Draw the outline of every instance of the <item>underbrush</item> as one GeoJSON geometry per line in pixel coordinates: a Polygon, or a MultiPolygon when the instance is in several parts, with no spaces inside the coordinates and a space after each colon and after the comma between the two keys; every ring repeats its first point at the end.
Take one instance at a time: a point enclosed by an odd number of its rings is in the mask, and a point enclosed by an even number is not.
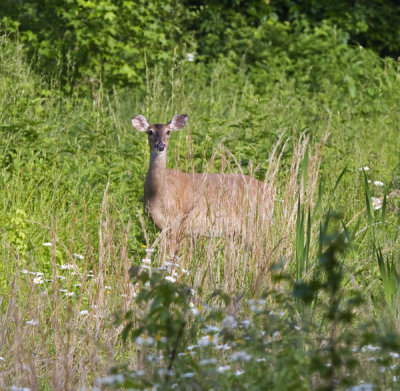
{"type": "Polygon", "coordinates": [[[159,70],[148,71],[146,95],[136,91],[97,92],[89,97],[63,94],[56,81],[48,86],[27,66],[18,44],[1,37],[0,48],[1,205],[0,322],[0,389],[71,390],[94,388],[181,389],[342,389],[362,384],[374,384],[377,389],[396,389],[398,376],[399,186],[399,76],[396,63],[381,63],[369,53],[353,51],[340,89],[327,82],[314,92],[292,79],[266,80],[263,86],[251,84],[245,73],[230,73],[223,64],[215,64],[211,70],[202,64],[184,63],[170,70],[167,83],[159,70]],[[142,212],[141,198],[148,157],[146,140],[130,128],[130,117],[141,113],[154,122],[164,122],[174,114],[189,113],[188,129],[171,136],[168,165],[185,171],[244,172],[267,182],[271,190],[271,218],[265,235],[253,246],[227,238],[184,239],[178,259],[168,259],[164,234],[158,232],[142,212]],[[355,89],[344,88],[352,82],[355,89]]]}

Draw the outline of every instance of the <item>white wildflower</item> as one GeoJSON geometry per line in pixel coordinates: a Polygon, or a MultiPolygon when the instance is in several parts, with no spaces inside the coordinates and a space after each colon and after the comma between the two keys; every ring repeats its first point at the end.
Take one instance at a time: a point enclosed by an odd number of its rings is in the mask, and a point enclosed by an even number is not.
{"type": "Polygon", "coordinates": [[[145,372],[142,370],[139,370],[131,372],[129,374],[130,379],[131,378],[137,378],[143,376],[145,372]]]}
{"type": "Polygon", "coordinates": [[[232,361],[250,361],[252,357],[252,356],[248,354],[244,351],[237,351],[239,352],[232,353],[231,357],[232,361]]]}
{"type": "Polygon", "coordinates": [[[24,269],[20,272],[23,274],[27,274],[30,272],[28,270],[24,269]]]}
{"type": "Polygon", "coordinates": [[[34,326],[38,325],[40,323],[36,320],[32,319],[32,320],[26,322],[26,324],[34,326]]]}
{"type": "Polygon", "coordinates": [[[122,383],[125,379],[123,375],[122,374],[118,374],[116,375],[112,375],[101,378],[97,378],[95,382],[99,385],[103,385],[110,386],[120,383],[122,383]]]}
{"type": "Polygon", "coordinates": [[[234,329],[235,328],[236,328],[238,324],[234,316],[230,315],[228,315],[223,319],[222,324],[223,326],[234,329]]]}
{"type": "Polygon", "coordinates": [[[384,183],[380,181],[374,181],[373,184],[378,187],[383,187],[384,185],[384,183]]]}
{"type": "Polygon", "coordinates": [[[374,385],[372,384],[364,383],[366,384],[362,384],[358,385],[348,388],[345,389],[345,391],[373,391],[374,389],[374,385]]]}
{"type": "Polygon", "coordinates": [[[159,368],[157,372],[158,372],[159,376],[173,376],[174,372],[171,370],[166,369],[168,368],[159,368]]]}
{"type": "Polygon", "coordinates": [[[217,372],[222,373],[226,373],[224,372],[228,371],[231,367],[228,365],[224,366],[221,366],[217,367],[217,372]]]}
{"type": "Polygon", "coordinates": [[[45,281],[42,280],[42,276],[38,276],[34,278],[33,281],[34,284],[41,284],[45,281]]]}
{"type": "Polygon", "coordinates": [[[170,281],[168,282],[175,283],[176,281],[176,279],[172,276],[168,276],[164,278],[166,279],[164,280],[170,281]]]}
{"type": "Polygon", "coordinates": [[[191,378],[195,376],[195,373],[193,372],[189,372],[181,374],[181,378],[191,378]]]}
{"type": "Polygon", "coordinates": [[[155,341],[163,343],[166,343],[168,341],[167,337],[163,336],[159,334],[155,336],[155,341]]]}
{"type": "Polygon", "coordinates": [[[244,327],[247,328],[250,326],[251,322],[248,320],[244,320],[239,323],[244,327]]]}
{"type": "Polygon", "coordinates": [[[89,311],[87,310],[82,310],[78,313],[81,315],[88,315],[89,313],[89,311]]]}
{"type": "Polygon", "coordinates": [[[269,313],[270,316],[277,316],[281,318],[285,315],[285,312],[284,311],[274,312],[272,309],[269,313]]]}
{"type": "Polygon", "coordinates": [[[150,273],[151,269],[151,266],[150,266],[146,264],[142,264],[141,266],[140,264],[140,269],[143,270],[149,271],[150,273]]]}
{"type": "Polygon", "coordinates": [[[74,269],[74,265],[70,264],[62,264],[64,265],[60,265],[61,270],[69,270],[74,269]]]}
{"type": "Polygon", "coordinates": [[[212,335],[208,335],[201,337],[198,341],[198,345],[201,347],[207,347],[213,345],[217,345],[218,341],[218,335],[214,334],[212,335]]]}
{"type": "Polygon", "coordinates": [[[373,209],[375,210],[379,210],[378,209],[382,208],[383,204],[383,200],[379,198],[373,197],[371,197],[373,209]]]}
{"type": "Polygon", "coordinates": [[[175,266],[174,263],[167,261],[166,260],[160,268],[158,269],[164,271],[169,271],[175,266]]]}
{"type": "Polygon", "coordinates": [[[193,308],[191,308],[192,313],[196,316],[200,314],[200,313],[203,309],[204,308],[200,305],[197,306],[193,308]]]}
{"type": "Polygon", "coordinates": [[[399,358],[400,354],[399,356],[399,353],[395,352],[390,352],[389,355],[393,358],[399,358]]]}
{"type": "Polygon", "coordinates": [[[141,260],[142,264],[149,265],[151,264],[151,259],[145,258],[141,260]]]}
{"type": "Polygon", "coordinates": [[[191,274],[188,272],[190,271],[184,268],[181,269],[181,270],[183,274],[187,275],[191,274]]]}
{"type": "Polygon", "coordinates": [[[368,171],[371,169],[367,166],[366,166],[356,169],[361,172],[362,171],[368,171]]]}
{"type": "Polygon", "coordinates": [[[150,336],[144,335],[138,336],[135,340],[136,343],[143,346],[149,346],[154,344],[155,340],[150,336]]]}
{"type": "Polygon", "coordinates": [[[204,333],[208,334],[212,333],[216,333],[220,331],[220,328],[216,326],[208,325],[206,325],[203,330],[204,330],[204,333]]]}
{"type": "Polygon", "coordinates": [[[153,362],[160,363],[163,359],[163,355],[158,356],[152,355],[147,355],[147,357],[146,357],[148,361],[153,362]]]}
{"type": "Polygon", "coordinates": [[[203,365],[201,366],[208,365],[213,364],[213,365],[217,364],[217,362],[216,358],[208,358],[210,359],[206,359],[200,360],[199,365],[203,365]]]}
{"type": "Polygon", "coordinates": [[[248,299],[249,306],[250,304],[250,309],[255,310],[261,310],[265,304],[266,302],[266,300],[264,299],[257,299],[259,300],[250,299],[249,301],[248,299]]]}
{"type": "Polygon", "coordinates": [[[51,247],[53,245],[52,242],[46,242],[42,244],[43,246],[47,247],[51,247]]]}
{"type": "Polygon", "coordinates": [[[196,53],[194,52],[190,53],[186,53],[186,59],[190,62],[194,62],[196,53]]]}
{"type": "Polygon", "coordinates": [[[241,376],[244,372],[244,370],[239,370],[239,369],[235,371],[235,375],[237,376],[241,376]]]}
{"type": "Polygon", "coordinates": [[[361,350],[362,352],[371,351],[379,351],[381,348],[379,346],[375,346],[368,344],[370,345],[366,345],[362,346],[361,350]]]}

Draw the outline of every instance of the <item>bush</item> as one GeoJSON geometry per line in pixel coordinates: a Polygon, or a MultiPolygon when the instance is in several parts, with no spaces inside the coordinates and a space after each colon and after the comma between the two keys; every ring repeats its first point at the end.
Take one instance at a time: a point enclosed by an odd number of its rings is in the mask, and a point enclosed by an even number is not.
{"type": "Polygon", "coordinates": [[[19,33],[22,41],[31,55],[37,58],[42,69],[53,72],[60,66],[64,75],[69,82],[93,84],[94,80],[102,80],[106,86],[132,84],[143,88],[146,64],[151,67],[171,62],[174,48],[183,48],[189,39],[176,20],[183,21],[187,12],[180,2],[175,0],[163,1],[158,0],[149,2],[144,0],[116,1],[106,0],[99,2],[80,0],[53,0],[48,1],[11,2],[0,7],[0,12],[4,15],[0,22],[10,31],[19,33]]]}
{"type": "MultiPolygon", "coordinates": [[[[221,60],[232,73],[242,69],[248,72],[251,80],[262,88],[266,79],[279,80],[284,76],[296,78],[297,82],[307,82],[312,91],[318,90],[326,77],[333,85],[338,81],[333,79],[337,71],[341,78],[342,69],[347,67],[353,50],[348,44],[361,43],[373,48],[380,53],[396,55],[399,51],[397,30],[395,21],[400,12],[398,7],[379,7],[358,2],[354,12],[342,12],[346,7],[345,2],[336,2],[331,7],[330,2],[298,4],[283,0],[270,3],[258,0],[246,1],[200,2],[196,1],[158,0],[101,1],[95,2],[84,0],[46,0],[21,2],[15,0],[0,5],[0,24],[6,29],[19,35],[28,53],[38,61],[41,70],[51,74],[61,71],[66,89],[76,86],[84,86],[94,94],[102,83],[107,89],[114,85],[145,89],[146,68],[152,69],[156,67],[169,69],[176,59],[180,60],[190,53],[189,60],[211,64],[221,60]]],[[[354,90],[350,80],[350,94],[354,90]]]]}

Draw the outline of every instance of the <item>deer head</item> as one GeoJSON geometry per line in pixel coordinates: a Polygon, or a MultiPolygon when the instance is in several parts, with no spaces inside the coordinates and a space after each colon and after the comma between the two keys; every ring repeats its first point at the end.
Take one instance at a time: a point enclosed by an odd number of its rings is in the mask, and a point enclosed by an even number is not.
{"type": "Polygon", "coordinates": [[[188,117],[188,115],[184,114],[180,114],[173,117],[169,123],[165,124],[149,124],[144,116],[140,115],[135,117],[131,120],[133,127],[139,131],[146,132],[148,135],[149,144],[151,152],[163,153],[167,149],[169,138],[170,132],[182,129],[185,125],[188,117]]]}

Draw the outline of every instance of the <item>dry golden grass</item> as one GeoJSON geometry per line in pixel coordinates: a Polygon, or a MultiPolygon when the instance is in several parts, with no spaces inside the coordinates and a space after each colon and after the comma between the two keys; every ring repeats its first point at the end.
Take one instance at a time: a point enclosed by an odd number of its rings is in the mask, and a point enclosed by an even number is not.
{"type": "MultiPolygon", "coordinates": [[[[139,367],[133,343],[122,344],[119,338],[121,327],[113,324],[113,313],[135,309],[134,297],[137,293],[129,278],[129,268],[141,261],[129,255],[129,239],[132,234],[132,224],[116,220],[109,211],[108,190],[107,185],[98,218],[98,245],[89,241],[89,234],[81,233],[86,242],[86,252],[82,260],[74,253],[70,243],[62,243],[57,236],[57,225],[55,221],[47,229],[51,242],[48,254],[51,267],[42,277],[33,267],[26,271],[19,269],[10,284],[10,295],[7,303],[2,303],[5,312],[0,318],[0,389],[6,389],[12,385],[38,390],[80,390],[91,385],[96,377],[106,375],[110,368],[121,360],[139,367]],[[68,267],[62,271],[60,261],[62,257],[68,267]]],[[[295,230],[298,196],[306,206],[313,205],[322,150],[325,139],[310,153],[307,175],[309,179],[306,192],[298,183],[300,166],[309,148],[307,138],[303,137],[296,143],[289,174],[280,177],[280,167],[284,144],[281,138],[271,152],[265,178],[268,188],[267,201],[269,213],[262,231],[248,225],[241,236],[198,238],[186,238],[182,241],[179,259],[170,260],[167,254],[167,236],[162,232],[157,236],[146,232],[146,224],[141,216],[141,211],[132,211],[132,219],[141,218],[147,248],[155,252],[148,252],[154,266],[160,266],[170,261],[179,263],[180,267],[188,270],[189,276],[183,276],[196,289],[202,286],[204,294],[218,288],[230,294],[241,292],[251,296],[268,284],[271,263],[278,263],[287,269],[293,260],[293,239],[295,230]]],[[[20,260],[18,254],[10,250],[4,262],[14,262],[21,265],[36,265],[34,260],[20,260]]],[[[239,166],[229,167],[227,162],[231,159],[225,159],[224,173],[240,170],[239,166]]]]}

